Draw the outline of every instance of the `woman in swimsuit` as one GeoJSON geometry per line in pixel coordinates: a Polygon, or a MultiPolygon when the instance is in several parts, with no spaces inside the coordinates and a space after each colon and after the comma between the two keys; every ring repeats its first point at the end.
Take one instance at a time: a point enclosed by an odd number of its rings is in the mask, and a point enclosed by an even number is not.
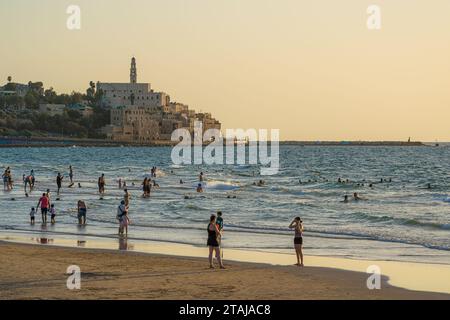
{"type": "Polygon", "coordinates": [[[296,217],[291,223],[288,228],[294,229],[295,233],[294,240],[294,245],[296,253],[297,259],[297,264],[295,265],[303,267],[303,254],[302,250],[303,240],[302,236],[303,230],[303,225],[302,221],[300,217],[296,217]]]}
{"type": "Polygon", "coordinates": [[[207,245],[209,249],[209,260],[210,268],[214,268],[213,264],[213,260],[212,255],[214,250],[215,251],[217,260],[221,269],[226,269],[224,268],[220,253],[220,248],[218,238],[219,237],[221,233],[216,224],[216,216],[211,214],[210,221],[207,228],[208,236],[207,245]]]}

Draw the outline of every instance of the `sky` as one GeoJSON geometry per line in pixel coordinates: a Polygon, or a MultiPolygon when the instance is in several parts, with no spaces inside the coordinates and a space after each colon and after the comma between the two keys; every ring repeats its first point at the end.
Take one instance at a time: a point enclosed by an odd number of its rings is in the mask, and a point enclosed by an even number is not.
{"type": "Polygon", "coordinates": [[[450,141],[450,0],[394,0],[216,0],[0,0],[0,83],[5,83],[8,76],[12,76],[14,82],[43,81],[46,88],[52,86],[57,92],[85,91],[90,81],[113,82],[129,82],[130,57],[137,57],[138,82],[150,82],[153,89],[170,94],[172,101],[183,102],[198,111],[210,112],[221,121],[223,128],[279,129],[281,140],[385,140],[450,141]],[[65,24],[69,16],[66,12],[68,5],[78,5],[81,10],[81,30],[69,30],[65,24]],[[367,29],[368,5],[377,4],[381,10],[381,30],[367,29]]]}

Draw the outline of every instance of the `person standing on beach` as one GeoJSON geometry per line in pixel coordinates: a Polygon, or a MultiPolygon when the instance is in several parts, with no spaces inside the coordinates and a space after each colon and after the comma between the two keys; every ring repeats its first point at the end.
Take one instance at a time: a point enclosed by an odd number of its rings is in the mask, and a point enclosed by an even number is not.
{"type": "Polygon", "coordinates": [[[4,190],[8,190],[8,172],[6,169],[2,175],[3,182],[4,186],[4,190]]]}
{"type": "Polygon", "coordinates": [[[105,191],[105,178],[103,173],[98,179],[98,189],[101,196],[103,196],[103,195],[105,191]]]}
{"type": "Polygon", "coordinates": [[[69,171],[70,185],[72,186],[74,184],[73,181],[73,169],[71,165],[69,165],[69,171]]]}
{"type": "Polygon", "coordinates": [[[125,205],[128,209],[129,205],[129,204],[131,196],[129,192],[128,193],[128,189],[124,189],[124,199],[125,205]]]}
{"type": "Polygon", "coordinates": [[[220,211],[217,212],[216,224],[220,232],[220,236],[219,234],[218,239],[221,254],[222,260],[223,258],[223,249],[221,243],[222,238],[223,234],[223,225],[224,225],[222,216],[222,212],[220,211]]]}
{"type": "Polygon", "coordinates": [[[13,188],[13,181],[11,172],[9,169],[8,174],[8,182],[9,190],[12,190],[13,188]]]}
{"type": "Polygon", "coordinates": [[[51,220],[51,224],[55,224],[56,210],[54,206],[54,204],[51,204],[50,210],[51,220]]]}
{"type": "Polygon", "coordinates": [[[4,189],[7,191],[11,191],[13,187],[13,183],[12,176],[11,172],[10,167],[7,167],[5,171],[2,176],[3,178],[4,185],[4,189]]]}
{"type": "Polygon", "coordinates": [[[216,217],[215,215],[211,215],[209,224],[208,225],[207,230],[208,234],[207,245],[209,249],[209,256],[208,256],[210,267],[212,270],[214,267],[212,254],[213,256],[213,251],[215,251],[216,257],[217,260],[221,269],[225,269],[222,260],[220,253],[220,247],[219,243],[218,238],[220,235],[220,231],[217,224],[216,223],[216,217]]]}
{"type": "Polygon", "coordinates": [[[28,196],[27,189],[27,185],[29,186],[30,194],[32,190],[32,180],[31,176],[26,176],[24,179],[24,191],[26,196],[28,196]]]}
{"type": "Polygon", "coordinates": [[[78,221],[80,225],[85,225],[86,223],[87,206],[83,200],[79,200],[77,205],[78,215],[78,221]]]}
{"type": "Polygon", "coordinates": [[[46,196],[48,199],[48,208],[50,208],[51,202],[51,198],[50,189],[47,189],[46,192],[46,196]]]}
{"type": "Polygon", "coordinates": [[[60,172],[59,171],[56,178],[57,188],[57,194],[59,197],[61,186],[62,188],[62,181],[64,177],[62,176],[60,172]]]}
{"type": "Polygon", "coordinates": [[[36,211],[34,207],[32,207],[30,213],[30,222],[33,226],[35,222],[35,215],[36,211]]]}
{"type": "Polygon", "coordinates": [[[303,267],[303,250],[302,252],[303,240],[302,236],[303,234],[303,230],[304,230],[302,221],[300,217],[296,217],[291,223],[288,228],[294,229],[295,233],[294,238],[294,245],[296,253],[297,259],[297,264],[295,265],[303,267]]]}
{"type": "Polygon", "coordinates": [[[49,199],[46,194],[47,193],[43,193],[41,198],[40,198],[36,207],[39,208],[40,205],[41,209],[42,223],[44,223],[44,225],[47,221],[47,214],[49,207],[49,199]]]}
{"type": "Polygon", "coordinates": [[[30,172],[31,182],[31,187],[34,188],[35,182],[35,176],[34,171],[32,168],[30,172]]]}
{"type": "Polygon", "coordinates": [[[129,221],[128,214],[128,210],[125,204],[125,202],[123,199],[118,207],[117,214],[117,218],[119,222],[119,229],[118,233],[119,235],[123,235],[125,229],[126,235],[128,235],[128,227],[129,221]]]}

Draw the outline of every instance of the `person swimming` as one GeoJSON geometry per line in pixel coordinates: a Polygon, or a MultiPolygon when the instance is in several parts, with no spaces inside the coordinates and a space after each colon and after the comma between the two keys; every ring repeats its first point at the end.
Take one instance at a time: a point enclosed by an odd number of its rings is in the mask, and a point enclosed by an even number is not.
{"type": "Polygon", "coordinates": [[[202,193],[203,191],[202,185],[203,184],[199,183],[196,190],[198,193],[202,193]]]}
{"type": "Polygon", "coordinates": [[[254,183],[253,185],[260,186],[264,186],[265,185],[265,181],[263,180],[259,180],[259,181],[254,183]]]}
{"type": "Polygon", "coordinates": [[[359,197],[358,193],[355,192],[353,195],[353,198],[355,201],[364,200],[360,197],[359,197]]]}
{"type": "Polygon", "coordinates": [[[203,182],[204,178],[204,176],[203,172],[200,172],[199,179],[200,182],[203,182]]]}
{"type": "Polygon", "coordinates": [[[343,201],[340,202],[347,203],[349,202],[348,195],[346,195],[345,194],[344,199],[343,201]]]}

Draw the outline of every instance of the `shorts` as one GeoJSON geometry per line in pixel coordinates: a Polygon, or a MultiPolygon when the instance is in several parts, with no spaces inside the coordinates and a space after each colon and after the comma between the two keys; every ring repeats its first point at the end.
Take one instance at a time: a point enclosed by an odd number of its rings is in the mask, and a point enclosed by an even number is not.
{"type": "Polygon", "coordinates": [[[295,237],[294,240],[294,245],[302,245],[303,243],[303,238],[301,237],[295,237]]]}
{"type": "Polygon", "coordinates": [[[53,219],[57,216],[54,214],[53,214],[51,215],[51,219],[53,219]]]}
{"type": "Polygon", "coordinates": [[[41,208],[41,214],[43,215],[47,215],[48,212],[48,208],[41,208]]]}
{"type": "Polygon", "coordinates": [[[83,217],[86,218],[86,209],[82,208],[80,208],[78,213],[78,217],[79,219],[83,217]]]}
{"type": "Polygon", "coordinates": [[[208,238],[207,242],[207,246],[214,247],[219,247],[219,240],[218,242],[217,238],[208,238]]]}

